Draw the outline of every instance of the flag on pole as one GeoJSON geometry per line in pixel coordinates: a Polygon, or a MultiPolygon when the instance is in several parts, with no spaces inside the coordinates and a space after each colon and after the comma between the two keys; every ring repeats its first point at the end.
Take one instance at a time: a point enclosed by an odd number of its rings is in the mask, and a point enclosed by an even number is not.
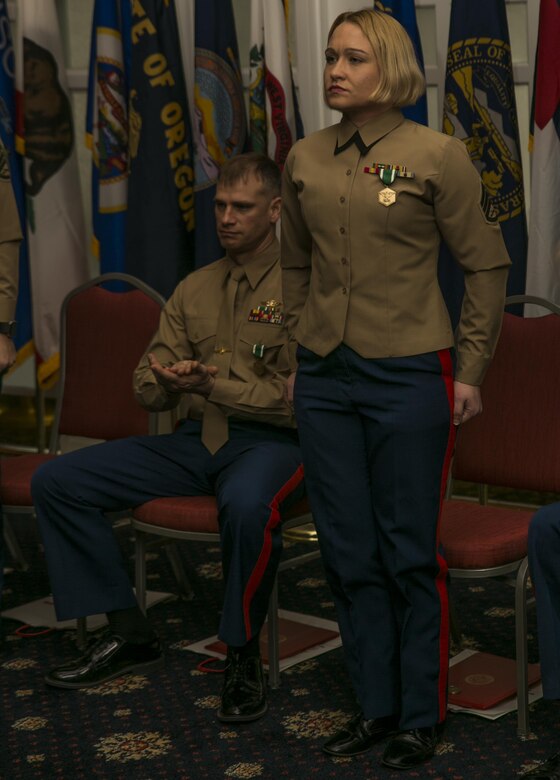
{"type": "MultiPolygon", "coordinates": [[[[424,63],[423,54],[417,21],[414,0],[374,0],[374,9],[391,14],[406,30],[412,41],[416,52],[418,63],[424,74],[424,63]]],[[[425,93],[414,105],[403,108],[403,114],[409,119],[421,124],[428,125],[427,106],[427,99],[425,93]]]]}
{"type": "Polygon", "coordinates": [[[24,238],[20,245],[18,297],[16,307],[16,320],[18,324],[14,341],[17,353],[16,366],[20,364],[33,354],[33,339],[30,285],[27,246],[25,235],[25,196],[23,182],[22,160],[15,152],[15,62],[13,42],[5,0],[0,0],[0,29],[4,32],[0,38],[0,137],[8,153],[11,182],[18,210],[24,238]]]}
{"type": "Polygon", "coordinates": [[[92,155],[92,220],[93,230],[92,251],[99,260],[101,273],[125,270],[126,220],[128,193],[128,83],[130,48],[131,22],[130,0],[96,0],[94,8],[91,41],[86,124],[86,144],[92,155]]]}
{"type": "Polygon", "coordinates": [[[251,9],[250,84],[249,92],[250,108],[250,137],[253,150],[267,154],[282,168],[292,144],[304,134],[294,86],[289,53],[286,10],[282,0],[252,0],[251,9]]]}
{"type": "Polygon", "coordinates": [[[213,202],[219,170],[225,161],[246,150],[247,133],[245,108],[233,11],[231,0],[195,0],[195,91],[194,98],[195,120],[193,131],[195,147],[196,266],[202,266],[217,259],[224,254],[217,238],[213,202]]]}
{"type": "Polygon", "coordinates": [[[57,15],[54,0],[21,0],[18,4],[18,42],[16,62],[16,149],[24,158],[28,247],[33,308],[34,340],[37,362],[37,377],[40,386],[47,387],[56,381],[59,365],[59,320],[61,304],[66,294],[88,278],[88,271],[81,195],[75,143],[75,136],[57,15]]]}
{"type": "MultiPolygon", "coordinates": [[[[443,130],[464,142],[482,179],[481,204],[488,220],[498,220],[512,264],[507,287],[508,296],[525,292],[527,233],[522,170],[509,34],[504,0],[489,3],[485,0],[452,0],[444,99],[443,130]]],[[[453,321],[456,321],[463,294],[463,276],[444,247],[440,255],[439,278],[453,321]]]]}
{"type": "Polygon", "coordinates": [[[174,3],[157,0],[144,0],[132,4],[129,135],[130,173],[128,185],[127,244],[126,270],[149,284],[167,298],[178,283],[193,267],[193,238],[195,225],[191,128],[174,3]]]}
{"type": "MultiPolygon", "coordinates": [[[[541,0],[533,98],[531,206],[527,268],[526,293],[542,297],[560,305],[560,5],[558,0],[541,0]]],[[[526,306],[526,314],[542,314],[542,309],[526,306]]]]}

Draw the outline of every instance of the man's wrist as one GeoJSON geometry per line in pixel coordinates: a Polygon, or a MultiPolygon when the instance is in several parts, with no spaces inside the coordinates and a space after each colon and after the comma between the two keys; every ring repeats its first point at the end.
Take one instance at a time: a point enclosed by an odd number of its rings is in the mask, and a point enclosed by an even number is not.
{"type": "Polygon", "coordinates": [[[212,391],[215,383],[215,378],[211,375],[209,375],[205,382],[198,387],[198,392],[205,397],[208,398],[212,391]]]}

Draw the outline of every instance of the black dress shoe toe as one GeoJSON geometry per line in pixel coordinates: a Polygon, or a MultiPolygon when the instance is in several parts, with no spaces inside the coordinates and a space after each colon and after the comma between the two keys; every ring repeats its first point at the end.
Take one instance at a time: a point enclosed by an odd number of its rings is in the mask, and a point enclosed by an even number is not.
{"type": "Polygon", "coordinates": [[[227,665],[225,671],[225,678],[221,698],[221,705],[216,717],[222,722],[250,722],[256,720],[266,713],[267,709],[266,687],[261,658],[257,656],[244,656],[235,650],[228,649],[227,665]]]}
{"type": "Polygon", "coordinates": [[[442,732],[442,726],[424,727],[402,731],[395,736],[388,744],[382,758],[382,764],[393,769],[410,769],[428,760],[433,756],[442,732]]]}
{"type": "Polygon", "coordinates": [[[77,689],[96,686],[130,672],[135,672],[162,662],[162,655],[161,646],[157,638],[145,643],[137,644],[128,642],[117,634],[112,634],[103,637],[92,645],[82,656],[49,672],[45,677],[45,681],[48,685],[61,688],[77,689]]]}
{"type": "Polygon", "coordinates": [[[560,753],[557,753],[543,763],[540,764],[521,776],[521,780],[528,778],[531,780],[560,780],[560,753]]]}
{"type": "Polygon", "coordinates": [[[398,716],[389,716],[367,720],[360,712],[347,723],[345,727],[333,735],[323,746],[323,750],[326,754],[337,756],[352,756],[360,754],[366,751],[372,746],[396,731],[398,724],[398,716]]]}

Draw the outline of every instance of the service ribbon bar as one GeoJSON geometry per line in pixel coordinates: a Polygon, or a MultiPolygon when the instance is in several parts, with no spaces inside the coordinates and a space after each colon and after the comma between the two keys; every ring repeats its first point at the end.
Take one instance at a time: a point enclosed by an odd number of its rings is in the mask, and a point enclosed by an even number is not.
{"type": "Polygon", "coordinates": [[[397,164],[388,164],[372,163],[372,165],[364,167],[364,173],[379,175],[385,183],[390,183],[397,177],[414,179],[415,173],[407,171],[406,166],[397,164]],[[383,176],[391,181],[386,182],[383,176]]]}

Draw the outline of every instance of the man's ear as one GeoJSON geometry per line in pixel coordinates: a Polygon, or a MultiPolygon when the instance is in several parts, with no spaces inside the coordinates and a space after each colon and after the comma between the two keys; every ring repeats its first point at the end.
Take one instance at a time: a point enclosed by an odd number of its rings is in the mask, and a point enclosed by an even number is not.
{"type": "Polygon", "coordinates": [[[280,218],[281,212],[281,196],[275,196],[271,201],[269,209],[270,217],[270,221],[272,224],[276,224],[280,218]]]}

